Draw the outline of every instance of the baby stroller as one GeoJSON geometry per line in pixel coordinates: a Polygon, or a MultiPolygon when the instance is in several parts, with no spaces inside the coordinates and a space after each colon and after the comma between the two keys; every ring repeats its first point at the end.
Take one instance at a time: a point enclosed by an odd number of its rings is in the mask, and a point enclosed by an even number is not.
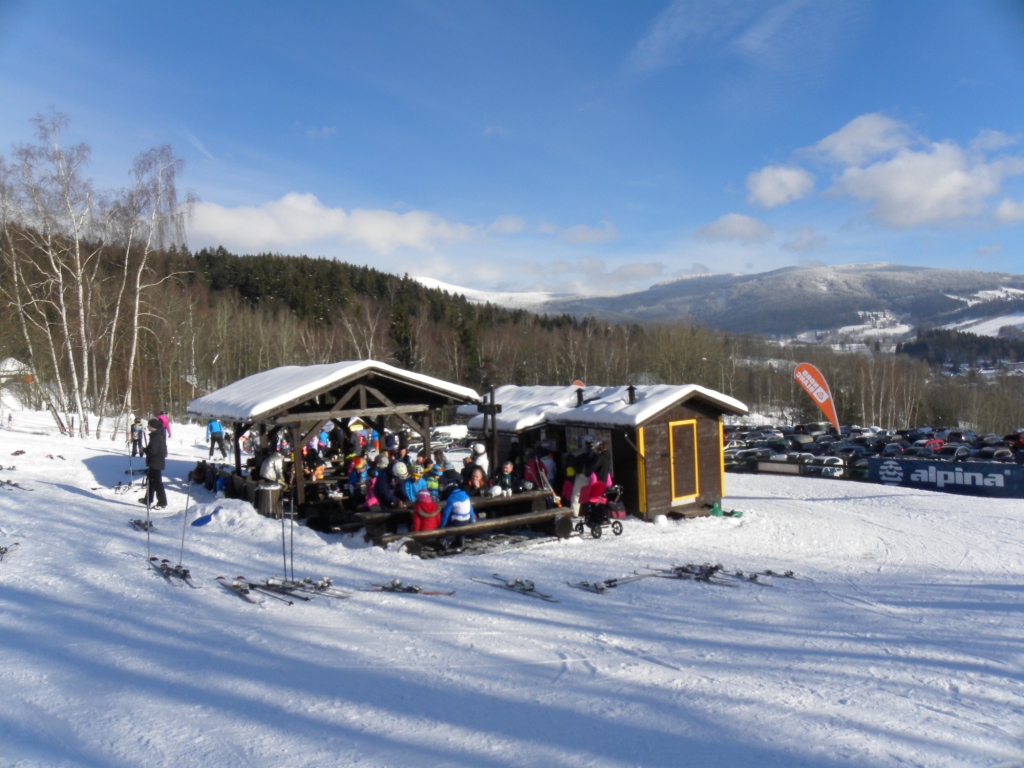
{"type": "Polygon", "coordinates": [[[616,485],[609,487],[603,482],[594,482],[587,488],[586,501],[581,504],[581,519],[575,524],[575,531],[581,535],[587,527],[594,538],[600,538],[604,528],[610,527],[614,535],[619,536],[623,531],[623,526],[619,519],[613,519],[624,515],[624,510],[620,501],[623,490],[620,486],[616,485]]]}

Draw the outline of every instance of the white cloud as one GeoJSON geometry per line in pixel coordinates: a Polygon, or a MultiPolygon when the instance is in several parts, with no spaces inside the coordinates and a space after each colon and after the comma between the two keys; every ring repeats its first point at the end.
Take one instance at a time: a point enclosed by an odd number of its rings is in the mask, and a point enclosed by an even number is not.
{"type": "Polygon", "coordinates": [[[725,57],[739,57],[756,70],[798,73],[802,80],[824,70],[822,65],[841,51],[843,39],[857,33],[867,16],[863,3],[855,0],[832,0],[828,4],[810,0],[788,0],[772,3],[749,0],[675,0],[652,21],[647,33],[635,44],[626,61],[626,66],[635,72],[646,73],[687,61],[725,57]]]}
{"type": "Polygon", "coordinates": [[[998,243],[988,246],[979,246],[975,252],[977,257],[982,257],[993,256],[1002,251],[1002,246],[998,243]]]}
{"type": "Polygon", "coordinates": [[[1009,135],[1001,131],[989,129],[983,129],[975,139],[971,141],[969,146],[971,150],[983,152],[999,150],[1018,143],[1018,138],[1009,135]]]}
{"type": "Polygon", "coordinates": [[[741,214],[731,213],[723,216],[695,232],[696,237],[710,241],[736,241],[747,244],[762,242],[772,236],[773,232],[771,227],[756,219],[741,214]]]}
{"type": "Polygon", "coordinates": [[[199,138],[197,137],[191,132],[186,129],[185,134],[188,141],[201,153],[209,160],[216,162],[216,158],[209,152],[199,138]]]}
{"type": "Polygon", "coordinates": [[[605,220],[600,227],[592,227],[585,225],[579,225],[568,228],[562,231],[559,236],[564,242],[595,244],[607,242],[618,238],[619,234],[617,230],[610,221],[605,220]]]}
{"type": "Polygon", "coordinates": [[[486,234],[507,235],[518,234],[525,230],[526,224],[524,220],[515,216],[501,216],[485,228],[486,234]]]}
{"type": "Polygon", "coordinates": [[[878,113],[872,113],[857,117],[842,128],[814,145],[812,150],[848,165],[860,165],[868,161],[911,146],[916,140],[913,133],[906,124],[878,113]]]}
{"type": "Polygon", "coordinates": [[[331,208],[325,206],[312,194],[293,193],[259,206],[242,206],[228,208],[215,203],[201,202],[197,204],[190,232],[191,239],[205,245],[223,244],[228,247],[249,250],[264,250],[295,247],[304,244],[333,240],[360,244],[380,253],[387,253],[402,246],[429,252],[436,244],[464,242],[473,237],[477,229],[465,224],[449,222],[429,212],[415,211],[400,214],[392,211],[331,208]]]}
{"type": "Polygon", "coordinates": [[[828,238],[823,235],[815,235],[812,228],[805,226],[791,232],[793,238],[782,245],[784,249],[795,252],[804,253],[812,252],[818,250],[824,246],[828,238]]]}
{"type": "Polygon", "coordinates": [[[542,234],[555,234],[558,232],[558,228],[555,224],[548,222],[541,222],[538,226],[537,231],[542,234]]]}
{"type": "Polygon", "coordinates": [[[746,185],[749,192],[748,203],[766,208],[773,208],[806,197],[814,188],[814,178],[807,170],[793,166],[772,165],[748,174],[746,185]]]}
{"type": "Polygon", "coordinates": [[[987,198],[998,193],[1005,177],[1024,173],[1024,158],[1011,158],[989,162],[971,158],[958,146],[950,142],[932,143],[924,150],[901,149],[890,159],[879,161],[866,167],[847,167],[836,181],[833,191],[872,203],[872,214],[889,227],[903,229],[924,225],[939,224],[981,214],[987,198]]]}
{"type": "Polygon", "coordinates": [[[309,128],[304,131],[305,135],[312,138],[318,138],[325,139],[337,134],[337,130],[336,127],[330,126],[324,126],[322,127],[313,127],[309,128]]]}
{"type": "Polygon", "coordinates": [[[1007,198],[1005,198],[996,209],[994,215],[997,222],[1004,224],[1015,224],[1024,222],[1024,203],[1018,203],[1007,198]]]}

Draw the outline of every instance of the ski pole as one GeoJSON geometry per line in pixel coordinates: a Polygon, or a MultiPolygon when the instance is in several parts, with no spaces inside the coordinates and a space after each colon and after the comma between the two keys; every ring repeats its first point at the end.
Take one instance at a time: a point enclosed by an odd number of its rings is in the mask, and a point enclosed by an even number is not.
{"type": "Polygon", "coordinates": [[[146,490],[146,501],[147,517],[146,521],[147,543],[147,560],[149,560],[151,556],[150,538],[151,536],[150,509],[152,498],[151,490],[147,481],[146,490]]]}
{"type": "MultiPolygon", "coordinates": [[[[282,545],[283,567],[283,576],[286,581],[288,578],[288,569],[287,558],[284,514],[282,509],[281,515],[282,531],[282,545]]],[[[269,494],[269,490],[262,491],[269,494]]]]}
{"type": "MultiPolygon", "coordinates": [[[[295,578],[294,571],[294,524],[295,514],[294,503],[290,505],[289,514],[290,537],[291,565],[291,579],[294,583],[295,578]]],[[[283,513],[283,504],[282,506],[282,515],[283,513]]]]}
{"type": "Polygon", "coordinates": [[[187,486],[187,498],[183,518],[183,528],[182,533],[181,548],[178,565],[181,566],[183,558],[183,553],[188,511],[190,501],[191,483],[191,473],[189,473],[186,480],[187,486]]]}

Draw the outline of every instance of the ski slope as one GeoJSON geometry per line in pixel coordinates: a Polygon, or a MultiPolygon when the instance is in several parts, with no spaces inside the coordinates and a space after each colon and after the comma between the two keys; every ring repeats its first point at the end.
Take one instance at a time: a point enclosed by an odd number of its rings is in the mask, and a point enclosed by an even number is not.
{"type": "MultiPolygon", "coordinates": [[[[0,566],[0,765],[5,766],[636,766],[1011,766],[1024,764],[1024,504],[869,485],[788,477],[729,476],[727,506],[745,510],[741,519],[710,518],[655,526],[629,519],[622,537],[579,538],[494,554],[425,561],[300,528],[295,529],[295,574],[333,577],[336,585],[354,590],[395,578],[457,593],[449,598],[354,591],[352,599],[251,605],[216,584],[215,576],[281,576],[281,522],[260,518],[246,504],[195,493],[188,520],[222,507],[206,527],[186,526],[184,562],[202,589],[172,585],[146,567],[146,536],[127,523],[146,512],[136,497],[110,492],[128,464],[121,444],[56,437],[45,415],[15,413],[14,430],[0,429],[0,479],[19,482],[24,489],[0,489],[0,545],[21,544],[0,566]],[[642,566],[706,561],[749,570],[789,568],[813,580],[727,587],[658,578],[625,584],[601,596],[569,588],[565,581],[623,576],[642,566]],[[529,578],[560,601],[554,605],[473,582],[496,573],[529,578]]],[[[174,426],[168,470],[169,511],[155,517],[152,553],[178,562],[186,495],[181,479],[203,450],[198,427],[174,426]]]]}

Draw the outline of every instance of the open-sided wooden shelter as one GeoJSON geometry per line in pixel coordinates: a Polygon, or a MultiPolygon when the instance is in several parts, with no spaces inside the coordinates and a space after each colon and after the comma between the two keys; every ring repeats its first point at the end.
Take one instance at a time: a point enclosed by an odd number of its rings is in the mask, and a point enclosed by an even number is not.
{"type": "MultiPolygon", "coordinates": [[[[507,455],[514,436],[528,445],[542,438],[558,450],[569,454],[583,447],[585,441],[603,440],[611,453],[614,480],[626,490],[623,500],[628,510],[648,520],[659,514],[687,515],[702,514],[704,505],[720,500],[724,493],[724,461],[722,451],[722,416],[747,414],[747,407],[738,400],[697,385],[655,385],[634,387],[501,387],[495,390],[495,401],[503,409],[494,417],[500,458],[507,455]]],[[[459,413],[468,417],[470,429],[481,430],[483,419],[473,406],[461,406],[459,413]]]]}
{"type": "MultiPolygon", "coordinates": [[[[431,410],[444,406],[480,402],[480,396],[472,389],[372,360],[362,360],[310,366],[287,366],[255,374],[192,401],[188,409],[189,415],[202,418],[215,418],[233,425],[236,472],[242,474],[240,439],[247,431],[258,429],[262,448],[281,430],[287,430],[292,446],[301,447],[329,421],[356,417],[373,424],[383,435],[385,419],[390,416],[400,419],[422,437],[425,449],[430,450],[431,410]]],[[[305,501],[302,473],[296,473],[297,501],[301,506],[305,501]]]]}

